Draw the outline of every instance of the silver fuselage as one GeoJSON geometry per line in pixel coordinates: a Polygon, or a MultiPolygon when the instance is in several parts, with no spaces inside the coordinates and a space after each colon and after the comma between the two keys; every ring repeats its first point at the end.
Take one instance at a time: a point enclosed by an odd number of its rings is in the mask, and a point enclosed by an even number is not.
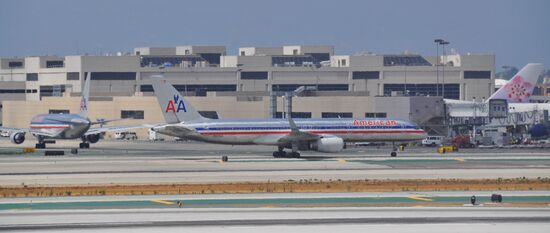
{"type": "MultiPolygon", "coordinates": [[[[194,122],[171,124],[155,127],[154,126],[153,130],[166,135],[200,141],[225,144],[253,144],[278,145],[277,140],[269,140],[270,137],[274,139],[289,134],[291,130],[288,120],[284,119],[222,119],[193,123],[194,122]],[[185,128],[190,130],[176,130],[179,128],[185,128]]],[[[391,141],[412,141],[421,140],[426,137],[426,133],[416,125],[402,120],[386,119],[377,119],[371,118],[367,119],[341,118],[332,119],[324,118],[295,119],[295,123],[301,131],[319,135],[331,135],[339,137],[348,142],[391,141]]]]}
{"type": "Polygon", "coordinates": [[[81,137],[87,132],[91,125],[90,120],[79,115],[75,114],[42,114],[36,116],[32,118],[30,126],[30,133],[34,135],[39,135],[44,138],[59,139],[76,139],[81,137]],[[52,135],[51,137],[41,135],[52,135]]]}

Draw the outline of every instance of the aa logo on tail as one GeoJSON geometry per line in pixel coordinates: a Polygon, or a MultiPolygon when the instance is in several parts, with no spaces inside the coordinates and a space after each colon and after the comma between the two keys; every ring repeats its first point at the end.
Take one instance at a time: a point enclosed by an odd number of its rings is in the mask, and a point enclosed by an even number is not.
{"type": "Polygon", "coordinates": [[[173,97],[173,100],[169,100],[168,104],[166,108],[165,112],[181,112],[179,111],[187,112],[186,109],[183,99],[179,99],[179,95],[175,94],[173,97]],[[177,109],[176,107],[177,104],[177,109]]]}
{"type": "Polygon", "coordinates": [[[82,99],[80,103],[80,111],[88,110],[87,109],[87,101],[84,99],[82,99]]]}

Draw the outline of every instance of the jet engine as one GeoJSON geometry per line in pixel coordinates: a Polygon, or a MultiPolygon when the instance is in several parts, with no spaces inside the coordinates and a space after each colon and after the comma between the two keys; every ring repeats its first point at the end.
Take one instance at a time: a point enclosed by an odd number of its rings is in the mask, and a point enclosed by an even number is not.
{"type": "Polygon", "coordinates": [[[16,144],[20,144],[24,142],[25,140],[25,133],[23,132],[16,132],[18,133],[13,133],[10,135],[10,139],[12,143],[16,144]]]}
{"type": "Polygon", "coordinates": [[[316,142],[312,143],[311,148],[314,150],[322,152],[338,152],[344,149],[344,144],[345,146],[343,139],[338,137],[325,137],[327,138],[322,138],[317,140],[316,142]]]}
{"type": "Polygon", "coordinates": [[[98,142],[100,138],[100,134],[91,134],[87,136],[86,135],[86,140],[91,143],[96,143],[98,142]]]}

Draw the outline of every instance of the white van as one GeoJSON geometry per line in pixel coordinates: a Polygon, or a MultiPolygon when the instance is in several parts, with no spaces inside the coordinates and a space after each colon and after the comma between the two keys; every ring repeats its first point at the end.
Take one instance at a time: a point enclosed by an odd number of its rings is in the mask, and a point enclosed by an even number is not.
{"type": "Polygon", "coordinates": [[[425,146],[438,146],[442,144],[444,137],[442,136],[429,136],[423,140],[422,141],[422,145],[425,146]]]}

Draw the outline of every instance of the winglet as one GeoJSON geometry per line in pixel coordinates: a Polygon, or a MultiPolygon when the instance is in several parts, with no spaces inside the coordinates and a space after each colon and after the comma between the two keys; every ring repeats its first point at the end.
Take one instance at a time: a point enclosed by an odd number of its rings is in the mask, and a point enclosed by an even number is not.
{"type": "Polygon", "coordinates": [[[299,128],[297,126],[294,121],[291,117],[288,118],[290,127],[292,133],[296,133],[300,132],[299,128]]]}
{"type": "Polygon", "coordinates": [[[89,97],[91,77],[90,74],[92,72],[88,72],[87,75],[83,89],[81,93],[80,109],[79,114],[82,117],[86,118],[88,115],[89,97]]]}

